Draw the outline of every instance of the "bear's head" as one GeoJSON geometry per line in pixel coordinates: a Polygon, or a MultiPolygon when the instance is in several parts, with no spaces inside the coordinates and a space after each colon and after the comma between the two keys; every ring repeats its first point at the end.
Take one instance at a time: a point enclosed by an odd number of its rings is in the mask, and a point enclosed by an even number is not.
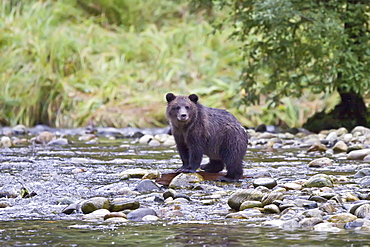
{"type": "Polygon", "coordinates": [[[196,94],[192,94],[188,96],[176,96],[172,93],[168,93],[166,96],[166,99],[168,103],[167,107],[167,111],[166,114],[172,125],[178,125],[185,124],[191,122],[195,119],[197,115],[197,111],[198,97],[196,94]]]}

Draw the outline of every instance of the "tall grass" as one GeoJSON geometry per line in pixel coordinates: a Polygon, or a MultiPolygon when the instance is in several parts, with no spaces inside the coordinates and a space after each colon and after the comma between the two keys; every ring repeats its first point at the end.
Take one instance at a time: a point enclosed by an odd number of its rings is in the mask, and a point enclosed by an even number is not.
{"type": "MultiPolygon", "coordinates": [[[[213,29],[207,20],[207,16],[201,13],[191,13],[187,4],[180,1],[132,0],[102,0],[98,1],[80,0],[53,1],[49,0],[3,0],[0,6],[0,124],[5,125],[23,124],[30,126],[40,123],[58,127],[73,127],[82,126],[92,119],[100,126],[113,126],[118,127],[133,126],[144,127],[165,125],[164,113],[165,109],[164,94],[170,91],[179,94],[198,93],[205,105],[229,109],[246,125],[251,126],[263,122],[270,124],[285,115],[291,127],[301,124],[301,118],[306,118],[306,113],[299,112],[300,107],[293,103],[275,115],[263,112],[264,105],[251,108],[245,107],[237,108],[239,89],[239,74],[243,65],[242,59],[238,49],[240,43],[228,39],[229,30],[211,35],[213,29]],[[273,117],[261,117],[261,114],[268,115],[273,117]]],[[[224,13],[212,13],[216,15],[224,13]]]]}

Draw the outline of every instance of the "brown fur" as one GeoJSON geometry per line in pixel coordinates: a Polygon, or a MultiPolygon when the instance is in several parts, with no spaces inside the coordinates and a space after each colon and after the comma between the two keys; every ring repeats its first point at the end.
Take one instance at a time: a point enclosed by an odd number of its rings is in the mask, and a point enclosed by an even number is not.
{"type": "Polygon", "coordinates": [[[206,171],[216,173],[222,171],[226,164],[227,174],[220,180],[229,181],[233,181],[242,177],[243,173],[243,158],[247,149],[248,139],[248,134],[235,117],[231,114],[224,110],[205,107],[198,102],[198,96],[194,94],[187,96],[176,96],[169,92],[166,97],[168,103],[166,115],[170,123],[172,132],[176,142],[178,151],[183,162],[183,166],[177,170],[180,172],[195,172],[200,166],[203,154],[206,154],[210,159],[209,163],[200,167],[206,171]]]}

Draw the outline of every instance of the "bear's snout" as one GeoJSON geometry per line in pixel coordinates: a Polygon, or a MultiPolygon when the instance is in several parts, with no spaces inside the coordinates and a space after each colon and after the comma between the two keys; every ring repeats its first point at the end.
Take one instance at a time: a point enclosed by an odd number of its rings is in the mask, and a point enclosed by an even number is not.
{"type": "Polygon", "coordinates": [[[179,121],[187,121],[189,117],[187,113],[179,113],[177,118],[178,118],[179,121]]]}

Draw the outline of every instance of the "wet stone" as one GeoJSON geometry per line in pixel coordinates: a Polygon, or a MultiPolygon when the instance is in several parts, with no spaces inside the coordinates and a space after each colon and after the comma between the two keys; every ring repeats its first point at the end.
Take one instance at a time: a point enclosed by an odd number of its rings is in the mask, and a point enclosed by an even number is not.
{"type": "Polygon", "coordinates": [[[280,212],[280,210],[278,206],[274,204],[270,204],[263,207],[263,212],[266,213],[272,213],[272,214],[274,213],[279,214],[280,212]]]}
{"type": "Polygon", "coordinates": [[[80,209],[80,205],[78,204],[71,204],[69,205],[62,210],[62,213],[67,214],[72,214],[74,212],[79,210],[80,209]]]}
{"type": "Polygon", "coordinates": [[[368,155],[370,155],[370,149],[362,149],[360,150],[356,150],[352,151],[347,155],[347,159],[352,160],[363,160],[364,157],[368,155]]]}
{"type": "Polygon", "coordinates": [[[276,180],[272,178],[258,178],[253,181],[253,185],[255,188],[259,186],[263,186],[268,188],[270,189],[274,188],[277,184],[276,180]]]}
{"type": "Polygon", "coordinates": [[[316,231],[323,232],[340,232],[341,230],[341,229],[335,226],[334,223],[326,222],[322,222],[324,223],[320,223],[314,226],[314,230],[316,231]]]}
{"type": "Polygon", "coordinates": [[[255,189],[240,189],[242,190],[238,190],[233,194],[232,194],[228,200],[228,204],[232,209],[239,210],[240,207],[243,202],[248,200],[255,201],[261,201],[264,195],[262,192],[255,189]]]}
{"type": "Polygon", "coordinates": [[[188,188],[193,188],[196,183],[199,183],[204,181],[203,177],[197,173],[181,173],[174,178],[173,178],[170,184],[169,183],[169,188],[175,189],[188,188]]]}
{"type": "Polygon", "coordinates": [[[259,201],[245,201],[240,205],[240,209],[241,211],[246,209],[258,207],[263,207],[262,203],[259,201]]]}
{"type": "Polygon", "coordinates": [[[275,201],[282,200],[284,199],[284,194],[280,192],[278,192],[274,191],[264,196],[261,201],[262,205],[267,205],[271,204],[275,201]]]}
{"type": "Polygon", "coordinates": [[[370,216],[370,204],[366,203],[368,204],[364,204],[360,206],[355,210],[354,215],[358,217],[359,218],[369,218],[370,216]]]}
{"type": "Polygon", "coordinates": [[[117,198],[110,201],[109,206],[109,210],[113,212],[116,212],[125,210],[129,209],[132,210],[137,209],[140,207],[140,203],[138,201],[130,199],[124,198],[117,198]]]}
{"type": "Polygon", "coordinates": [[[308,167],[320,167],[331,166],[333,165],[333,161],[330,159],[325,157],[323,158],[319,158],[311,161],[308,165],[308,167]]]}
{"type": "Polygon", "coordinates": [[[327,220],[328,222],[337,223],[346,223],[351,222],[357,219],[357,217],[352,214],[348,213],[341,213],[334,215],[330,216],[327,220]]]}
{"type": "Polygon", "coordinates": [[[101,197],[93,197],[95,198],[91,198],[83,202],[81,206],[81,209],[84,214],[87,214],[99,209],[108,209],[109,207],[109,201],[107,198],[101,197]]]}
{"type": "Polygon", "coordinates": [[[323,174],[316,174],[309,179],[306,184],[306,187],[333,187],[333,182],[331,178],[327,175],[323,174]]]}
{"type": "Polygon", "coordinates": [[[336,152],[347,152],[348,148],[347,144],[343,141],[338,141],[333,147],[333,151],[336,152]]]}
{"type": "Polygon", "coordinates": [[[127,214],[127,219],[131,221],[141,221],[145,216],[150,215],[157,216],[156,212],[153,209],[149,208],[141,208],[134,210],[127,214]]]}
{"type": "Polygon", "coordinates": [[[313,217],[311,218],[307,218],[303,219],[299,222],[302,227],[307,227],[314,226],[320,223],[323,223],[324,222],[322,218],[313,217]]]}
{"type": "Polygon", "coordinates": [[[141,180],[134,190],[138,191],[139,192],[146,192],[159,191],[160,189],[160,188],[156,183],[151,180],[147,179],[143,179],[145,180],[141,180]]]}
{"type": "Polygon", "coordinates": [[[361,178],[359,182],[359,184],[361,187],[365,187],[366,188],[370,187],[370,176],[366,176],[366,177],[361,178]]]}
{"type": "Polygon", "coordinates": [[[91,221],[103,221],[105,216],[106,215],[110,213],[109,210],[105,209],[98,209],[93,212],[86,214],[82,216],[82,220],[91,221]]]}
{"type": "Polygon", "coordinates": [[[370,176],[370,168],[362,168],[364,169],[360,169],[359,172],[358,170],[354,176],[354,178],[361,178],[366,176],[370,176]]]}
{"type": "Polygon", "coordinates": [[[119,217],[127,219],[127,218],[126,214],[125,214],[121,212],[112,212],[114,213],[109,213],[104,216],[104,220],[106,220],[110,218],[119,217]]]}

